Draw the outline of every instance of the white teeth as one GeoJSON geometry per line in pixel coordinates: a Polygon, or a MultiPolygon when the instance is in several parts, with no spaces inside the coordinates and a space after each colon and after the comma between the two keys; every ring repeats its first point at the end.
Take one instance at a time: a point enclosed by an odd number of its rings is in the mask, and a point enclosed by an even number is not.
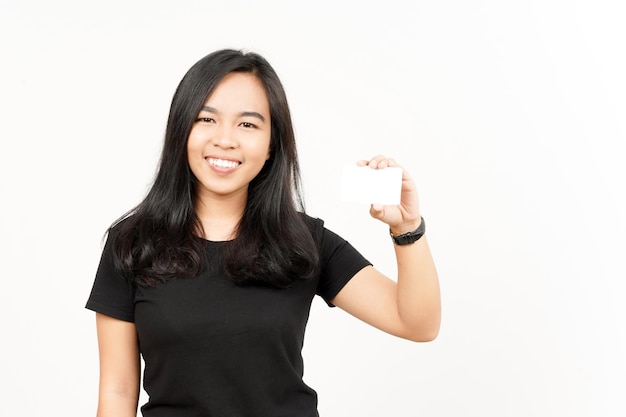
{"type": "Polygon", "coordinates": [[[239,163],[234,161],[224,160],[220,159],[208,158],[208,160],[209,164],[222,168],[233,168],[239,165],[239,163]]]}

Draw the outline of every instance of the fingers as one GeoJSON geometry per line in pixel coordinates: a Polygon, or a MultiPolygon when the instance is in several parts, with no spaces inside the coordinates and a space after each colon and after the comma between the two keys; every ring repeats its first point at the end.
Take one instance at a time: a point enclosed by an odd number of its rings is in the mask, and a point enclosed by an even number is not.
{"type": "Polygon", "coordinates": [[[357,162],[357,166],[368,166],[374,169],[381,169],[389,167],[401,167],[395,160],[391,158],[387,158],[382,155],[378,155],[368,160],[361,160],[357,162]]]}

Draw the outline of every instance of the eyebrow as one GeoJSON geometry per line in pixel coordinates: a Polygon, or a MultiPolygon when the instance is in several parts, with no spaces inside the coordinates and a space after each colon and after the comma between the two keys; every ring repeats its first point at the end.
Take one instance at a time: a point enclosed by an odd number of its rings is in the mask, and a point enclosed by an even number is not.
{"type": "MultiPolygon", "coordinates": [[[[257,112],[251,111],[244,111],[238,114],[239,117],[254,117],[259,119],[264,122],[265,122],[265,117],[261,114],[257,112]]],[[[206,111],[215,114],[219,114],[218,110],[212,107],[208,106],[203,106],[201,111],[206,111]]]]}

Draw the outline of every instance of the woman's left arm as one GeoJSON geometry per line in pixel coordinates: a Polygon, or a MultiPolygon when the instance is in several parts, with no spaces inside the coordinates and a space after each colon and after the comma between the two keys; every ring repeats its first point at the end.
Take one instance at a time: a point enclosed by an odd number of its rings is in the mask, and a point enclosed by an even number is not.
{"type": "MultiPolygon", "coordinates": [[[[425,235],[418,240],[409,245],[395,245],[398,276],[395,282],[369,265],[356,274],[333,299],[332,303],[365,322],[386,332],[415,342],[425,342],[435,339],[439,331],[441,315],[440,293],[437,273],[425,235]]],[[[416,187],[410,175],[403,168],[401,204],[397,206],[371,205],[370,214],[388,225],[395,236],[416,230],[420,226],[421,218],[416,187]]],[[[379,155],[368,161],[358,161],[359,165],[377,169],[400,166],[393,160],[379,155]]]]}

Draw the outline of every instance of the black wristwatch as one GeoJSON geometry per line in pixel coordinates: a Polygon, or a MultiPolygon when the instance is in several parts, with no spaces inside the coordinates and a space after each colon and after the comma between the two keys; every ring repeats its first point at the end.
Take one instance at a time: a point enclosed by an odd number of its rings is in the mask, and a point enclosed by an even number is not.
{"type": "Polygon", "coordinates": [[[390,228],[390,235],[395,245],[408,245],[413,243],[420,239],[425,233],[425,222],[422,216],[420,226],[416,230],[409,232],[396,236],[394,236],[390,228]]]}

